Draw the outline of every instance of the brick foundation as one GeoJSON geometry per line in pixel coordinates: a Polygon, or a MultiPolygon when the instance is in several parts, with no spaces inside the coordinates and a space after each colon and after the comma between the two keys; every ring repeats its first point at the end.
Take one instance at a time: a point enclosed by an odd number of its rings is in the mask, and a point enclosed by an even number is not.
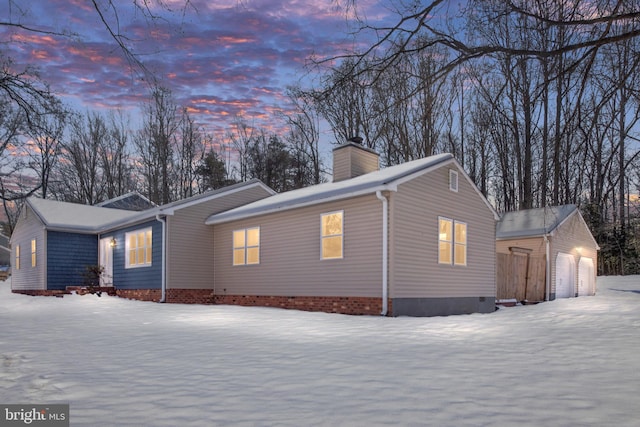
{"type": "Polygon", "coordinates": [[[214,304],[214,293],[212,289],[167,289],[166,294],[166,302],[171,303],[194,304],[214,304]]]}
{"type": "Polygon", "coordinates": [[[62,290],[12,290],[12,293],[28,295],[33,296],[55,296],[60,297],[66,295],[70,295],[72,291],[62,290]]]}
{"type": "MultiPolygon", "coordinates": [[[[215,295],[212,289],[166,289],[166,303],[199,304],[213,304],[268,307],[287,309],[355,315],[380,315],[382,308],[382,299],[373,297],[280,296],[232,295],[215,295]]],[[[132,290],[109,287],[100,289],[107,294],[134,300],[159,302],[162,294],[160,289],[138,289],[132,290]]],[[[84,289],[70,288],[66,290],[13,290],[14,293],[37,296],[61,296],[75,291],[83,295],[84,289]]],[[[392,300],[388,299],[388,315],[392,314],[392,300]]]]}
{"type": "Polygon", "coordinates": [[[145,301],[159,302],[162,294],[160,289],[135,289],[131,290],[127,289],[117,289],[115,294],[119,297],[136,300],[145,301]]]}
{"type": "MultiPolygon", "coordinates": [[[[213,298],[216,304],[251,306],[273,307],[287,309],[293,309],[305,311],[313,311],[357,315],[380,315],[382,308],[382,299],[369,297],[335,297],[313,296],[309,297],[305,296],[259,296],[237,295],[217,295],[213,298]]],[[[388,315],[392,314],[391,305],[391,299],[388,302],[388,315]]]]}
{"type": "MultiPolygon", "coordinates": [[[[79,286],[67,286],[65,290],[74,292],[79,295],[83,295],[91,293],[87,287],[79,286]]],[[[114,287],[110,286],[103,287],[97,287],[93,289],[94,293],[99,292],[112,296],[116,295],[116,291],[114,287]]]]}

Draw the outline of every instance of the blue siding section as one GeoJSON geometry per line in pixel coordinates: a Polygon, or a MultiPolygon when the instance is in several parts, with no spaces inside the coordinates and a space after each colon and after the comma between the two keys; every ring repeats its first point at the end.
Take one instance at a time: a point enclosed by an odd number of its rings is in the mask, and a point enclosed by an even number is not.
{"type": "Polygon", "coordinates": [[[118,289],[160,289],[162,277],[162,225],[159,221],[154,220],[131,227],[125,228],[104,234],[103,237],[112,236],[116,239],[117,244],[113,251],[113,280],[114,286],[118,289]],[[144,229],[152,226],[152,262],[151,266],[125,269],[126,262],[125,257],[126,246],[125,235],[128,232],[144,229]]]}
{"type": "MultiPolygon", "coordinates": [[[[97,236],[93,235],[78,234],[52,231],[47,231],[47,246],[46,250],[47,264],[47,276],[46,281],[48,290],[63,290],[68,286],[81,286],[84,278],[83,275],[88,265],[96,265],[98,262],[98,243],[97,236]]],[[[30,253],[23,249],[24,254],[24,263],[30,262],[30,253]]]]}

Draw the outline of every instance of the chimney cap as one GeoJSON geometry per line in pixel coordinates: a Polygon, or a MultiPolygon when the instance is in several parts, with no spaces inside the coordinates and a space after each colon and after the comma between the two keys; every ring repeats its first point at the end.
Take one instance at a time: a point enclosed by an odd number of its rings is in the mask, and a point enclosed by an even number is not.
{"type": "Polygon", "coordinates": [[[363,139],[362,137],[356,135],[348,139],[349,142],[353,142],[362,145],[363,139]]]}

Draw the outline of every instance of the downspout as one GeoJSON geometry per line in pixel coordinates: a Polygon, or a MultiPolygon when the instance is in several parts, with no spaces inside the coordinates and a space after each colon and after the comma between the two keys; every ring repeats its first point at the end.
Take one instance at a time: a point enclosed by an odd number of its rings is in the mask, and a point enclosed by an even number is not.
{"type": "Polygon", "coordinates": [[[551,285],[550,278],[551,280],[550,261],[550,246],[548,237],[546,233],[544,235],[545,248],[546,268],[545,277],[546,285],[546,297],[545,301],[550,301],[550,291],[551,285]]]}
{"type": "Polygon", "coordinates": [[[166,303],[166,217],[162,219],[158,213],[155,220],[159,221],[162,225],[162,243],[161,280],[161,296],[160,303],[166,303]]]}
{"type": "Polygon", "coordinates": [[[377,198],[382,201],[383,212],[382,213],[382,307],[381,316],[386,316],[388,311],[388,200],[379,190],[375,192],[377,198]]]}

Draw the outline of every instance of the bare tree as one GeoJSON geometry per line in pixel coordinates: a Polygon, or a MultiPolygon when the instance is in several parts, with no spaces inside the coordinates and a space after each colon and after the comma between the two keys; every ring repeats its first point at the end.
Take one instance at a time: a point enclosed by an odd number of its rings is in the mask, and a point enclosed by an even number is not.
{"type": "Polygon", "coordinates": [[[172,173],[173,153],[179,127],[179,119],[177,115],[177,106],[174,101],[170,90],[159,86],[153,89],[149,103],[144,106],[144,122],[143,127],[133,139],[139,155],[142,166],[142,174],[145,179],[144,185],[150,200],[158,204],[164,204],[172,201],[172,191],[174,184],[172,173]]]}
{"type": "Polygon", "coordinates": [[[203,132],[198,129],[194,121],[189,115],[185,107],[183,110],[179,128],[180,138],[177,145],[175,154],[176,156],[175,163],[177,171],[179,185],[178,192],[178,198],[184,198],[192,196],[198,189],[196,171],[198,165],[203,159],[205,154],[204,139],[203,132]]]}
{"type": "Polygon", "coordinates": [[[99,114],[87,112],[86,115],[77,115],[71,119],[69,138],[62,144],[61,153],[61,160],[58,165],[56,176],[57,185],[52,186],[57,198],[62,200],[86,204],[94,204],[103,200],[104,190],[103,176],[100,166],[100,149],[102,142],[108,135],[108,130],[105,121],[99,114]]]}
{"type": "Polygon", "coordinates": [[[102,140],[99,148],[100,164],[104,180],[105,196],[106,199],[111,199],[124,194],[136,188],[136,184],[132,177],[132,170],[133,168],[129,145],[130,141],[129,120],[120,110],[109,114],[107,123],[108,131],[106,138],[102,140]]]}
{"type": "Polygon", "coordinates": [[[62,145],[61,140],[65,130],[68,113],[63,107],[61,103],[57,103],[57,108],[33,117],[24,131],[24,136],[28,139],[24,145],[24,149],[28,159],[28,168],[35,172],[39,182],[39,191],[43,199],[47,198],[51,176],[57,164],[62,145]]]}
{"type": "Polygon", "coordinates": [[[241,117],[237,117],[232,124],[232,127],[227,136],[228,144],[231,149],[236,154],[237,158],[232,167],[232,173],[237,181],[243,182],[250,178],[251,174],[249,170],[250,156],[250,150],[255,138],[259,137],[261,132],[251,126],[241,117]]]}
{"type": "MultiPolygon", "coordinates": [[[[328,62],[347,58],[351,69],[345,71],[344,75],[370,74],[370,80],[374,81],[401,58],[435,46],[442,46],[452,51],[451,58],[434,72],[436,77],[445,75],[460,65],[474,59],[499,54],[514,55],[533,58],[554,57],[569,52],[582,52],[580,60],[587,58],[591,53],[606,45],[640,36],[640,9],[624,6],[629,3],[625,0],[599,0],[594,2],[578,1],[570,3],[584,12],[572,16],[549,16],[534,2],[526,0],[511,0],[503,1],[481,0],[490,7],[491,14],[485,25],[492,25],[495,19],[519,19],[527,23],[527,28],[543,25],[553,28],[567,28],[582,36],[570,42],[550,48],[533,45],[529,46],[506,45],[485,40],[467,39],[465,29],[455,23],[464,17],[474,15],[478,1],[468,2],[456,9],[449,1],[434,0],[423,3],[406,2],[394,3],[397,20],[392,25],[376,26],[362,19],[356,33],[366,37],[373,37],[374,41],[362,52],[350,53],[330,58],[328,62]],[[630,23],[623,31],[611,34],[611,26],[630,23]]],[[[358,0],[346,0],[350,7],[357,8],[358,0]]],[[[576,64],[565,64],[569,69],[576,64]]]]}
{"type": "Polygon", "coordinates": [[[320,128],[319,117],[311,99],[299,88],[290,87],[288,91],[289,98],[295,107],[295,112],[285,116],[285,120],[289,128],[286,138],[287,143],[290,147],[292,156],[296,164],[295,180],[294,187],[301,187],[322,182],[323,166],[320,154],[320,128]]]}

